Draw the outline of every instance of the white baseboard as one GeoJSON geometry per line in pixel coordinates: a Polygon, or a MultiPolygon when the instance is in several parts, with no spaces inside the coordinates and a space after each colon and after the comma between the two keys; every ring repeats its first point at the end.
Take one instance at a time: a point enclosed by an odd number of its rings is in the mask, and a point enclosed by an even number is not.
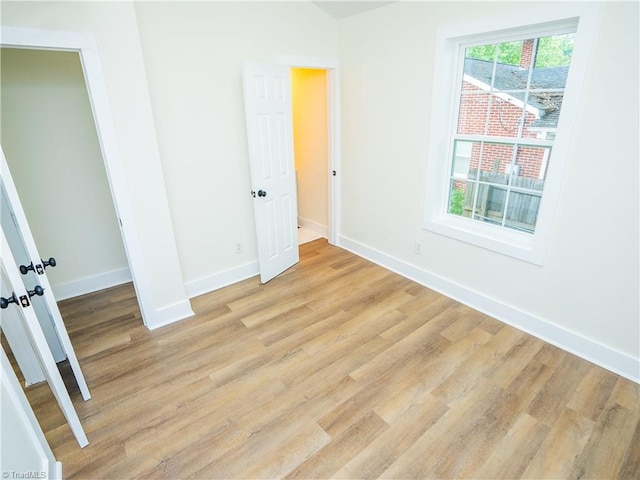
{"type": "Polygon", "coordinates": [[[62,300],[78,296],[119,285],[132,281],[132,279],[129,268],[123,268],[76,280],[51,286],[57,301],[62,300]]]}
{"type": "MultiPolygon", "coordinates": [[[[256,261],[206,277],[185,283],[185,288],[189,299],[241,281],[259,274],[259,269],[258,262],[256,261]]],[[[183,301],[158,310],[153,313],[150,317],[146,319],[146,327],[152,330],[165,326],[194,315],[189,300],[183,301]]]]}
{"type": "Polygon", "coordinates": [[[338,241],[339,246],[390,270],[481,312],[543,340],[573,354],[633,381],[640,384],[640,359],[631,356],[529,313],[434,274],[343,236],[339,236],[338,241]]]}
{"type": "Polygon", "coordinates": [[[303,217],[298,216],[298,226],[306,228],[320,235],[324,238],[328,238],[328,227],[322,225],[310,220],[303,217]]]}
{"type": "Polygon", "coordinates": [[[258,261],[246,263],[246,264],[211,275],[206,277],[184,283],[189,299],[203,294],[208,293],[260,274],[258,261]]]}
{"type": "Polygon", "coordinates": [[[149,330],[153,330],[165,326],[194,315],[194,313],[191,307],[189,300],[185,300],[159,309],[146,319],[146,325],[149,330]]]}

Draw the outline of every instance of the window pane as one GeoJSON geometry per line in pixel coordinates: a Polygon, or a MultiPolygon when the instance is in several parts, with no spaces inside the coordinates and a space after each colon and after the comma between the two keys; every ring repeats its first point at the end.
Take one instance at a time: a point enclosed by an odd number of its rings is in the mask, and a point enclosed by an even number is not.
{"type": "Polygon", "coordinates": [[[539,111],[538,117],[531,125],[530,132],[538,134],[538,138],[549,138],[551,133],[557,129],[558,120],[562,104],[573,48],[574,34],[539,37],[531,83],[528,104],[539,111]]]}
{"type": "Polygon", "coordinates": [[[489,103],[490,94],[481,92],[473,94],[464,94],[461,96],[460,103],[457,134],[484,135],[486,128],[486,121],[489,103]]]}
{"type": "Polygon", "coordinates": [[[473,204],[473,199],[475,187],[474,183],[453,179],[451,183],[449,199],[448,213],[461,216],[470,217],[473,204]]]}
{"type": "Polygon", "coordinates": [[[498,224],[502,224],[507,193],[506,189],[488,185],[479,185],[479,191],[473,218],[486,222],[498,224]]]}
{"type": "MultiPolygon", "coordinates": [[[[523,41],[512,41],[502,43],[497,46],[498,47],[497,62],[504,65],[511,65],[520,66],[527,59],[522,57],[523,49],[523,41]]],[[[528,67],[530,63],[523,64],[528,67]]]]}
{"type": "Polygon", "coordinates": [[[468,177],[470,160],[472,150],[473,146],[473,142],[461,141],[457,140],[454,145],[454,149],[452,167],[452,176],[465,179],[468,177]]]}
{"type": "Polygon", "coordinates": [[[469,47],[465,50],[465,61],[464,74],[469,77],[471,82],[478,85],[484,84],[486,90],[489,86],[498,91],[511,90],[525,90],[527,86],[534,42],[533,40],[507,42],[500,44],[492,44],[469,47]]]}
{"type": "Polygon", "coordinates": [[[569,33],[571,34],[556,35],[539,38],[538,46],[534,68],[539,69],[561,67],[569,67],[571,60],[574,45],[575,33],[569,33]]]}
{"type": "Polygon", "coordinates": [[[531,91],[529,94],[528,105],[529,105],[524,137],[548,139],[552,139],[551,133],[556,132],[564,95],[564,92],[551,92],[531,91]]]}
{"type": "Polygon", "coordinates": [[[480,181],[488,181],[492,183],[507,184],[508,180],[506,172],[507,166],[513,162],[514,145],[487,143],[474,143],[472,149],[470,160],[469,175],[470,178],[474,178],[480,168],[480,181]]]}
{"type": "Polygon", "coordinates": [[[464,68],[464,72],[465,81],[469,81],[468,85],[463,85],[463,91],[480,90],[488,91],[493,82],[494,60],[494,55],[491,51],[495,51],[495,45],[486,45],[482,46],[467,48],[465,52],[464,68]],[[485,51],[481,53],[472,53],[478,49],[484,49],[485,51]]]}
{"type": "Polygon", "coordinates": [[[540,196],[515,192],[511,192],[509,198],[509,203],[507,215],[505,222],[505,226],[510,228],[533,233],[536,225],[538,211],[540,204],[540,196]]]}
{"type": "Polygon", "coordinates": [[[551,148],[529,147],[521,147],[517,149],[516,164],[509,169],[513,174],[511,186],[542,191],[544,186],[544,181],[546,174],[551,148]]]}
{"type": "Polygon", "coordinates": [[[493,136],[517,138],[520,132],[520,123],[522,119],[524,108],[524,102],[517,100],[514,96],[503,94],[491,96],[491,113],[489,122],[488,135],[493,136]]]}

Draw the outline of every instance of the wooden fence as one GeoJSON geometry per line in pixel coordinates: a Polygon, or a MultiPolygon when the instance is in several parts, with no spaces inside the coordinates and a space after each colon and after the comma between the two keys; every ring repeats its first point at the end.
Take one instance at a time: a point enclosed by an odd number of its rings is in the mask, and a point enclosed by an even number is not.
{"type": "MultiPolygon", "coordinates": [[[[513,176],[511,179],[511,186],[540,192],[540,195],[511,191],[505,222],[508,226],[521,230],[532,232],[535,227],[542,192],[545,180],[527,177],[513,176]]],[[[509,182],[509,174],[491,172],[487,171],[480,171],[480,181],[490,183],[491,185],[479,184],[480,188],[475,211],[475,217],[479,217],[487,221],[501,224],[503,216],[507,193],[506,188],[509,182]]],[[[474,181],[478,174],[478,169],[471,169],[468,175],[469,182],[466,183],[463,216],[472,217],[473,205],[476,185],[474,181]]]]}

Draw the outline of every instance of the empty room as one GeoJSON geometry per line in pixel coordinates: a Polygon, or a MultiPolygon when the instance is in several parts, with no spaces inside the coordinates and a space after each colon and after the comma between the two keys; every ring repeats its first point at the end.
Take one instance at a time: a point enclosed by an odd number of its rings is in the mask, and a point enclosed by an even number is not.
{"type": "Polygon", "coordinates": [[[0,113],[2,228],[1,272],[2,380],[0,466],[4,478],[124,479],[523,478],[640,478],[640,238],[639,3],[629,1],[541,2],[428,1],[205,1],[1,2],[0,113]]]}

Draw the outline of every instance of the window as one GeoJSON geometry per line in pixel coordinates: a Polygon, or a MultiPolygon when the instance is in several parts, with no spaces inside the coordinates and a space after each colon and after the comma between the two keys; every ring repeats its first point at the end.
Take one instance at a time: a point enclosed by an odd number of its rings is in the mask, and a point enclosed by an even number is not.
{"type": "Polygon", "coordinates": [[[452,136],[452,157],[449,193],[450,202],[448,213],[464,216],[471,219],[533,234],[544,186],[545,175],[554,141],[547,137],[556,133],[574,42],[574,32],[514,41],[468,46],[461,49],[463,75],[458,87],[457,124],[452,136]]]}
{"type": "Polygon", "coordinates": [[[439,32],[436,55],[432,120],[427,171],[427,191],[425,225],[427,229],[541,265],[549,238],[553,211],[559,197],[561,180],[568,152],[572,121],[564,121],[576,115],[580,85],[576,78],[584,78],[589,35],[584,33],[594,23],[584,20],[585,14],[521,26],[461,35],[439,32]],[[582,34],[578,43],[578,27],[582,34]]]}

